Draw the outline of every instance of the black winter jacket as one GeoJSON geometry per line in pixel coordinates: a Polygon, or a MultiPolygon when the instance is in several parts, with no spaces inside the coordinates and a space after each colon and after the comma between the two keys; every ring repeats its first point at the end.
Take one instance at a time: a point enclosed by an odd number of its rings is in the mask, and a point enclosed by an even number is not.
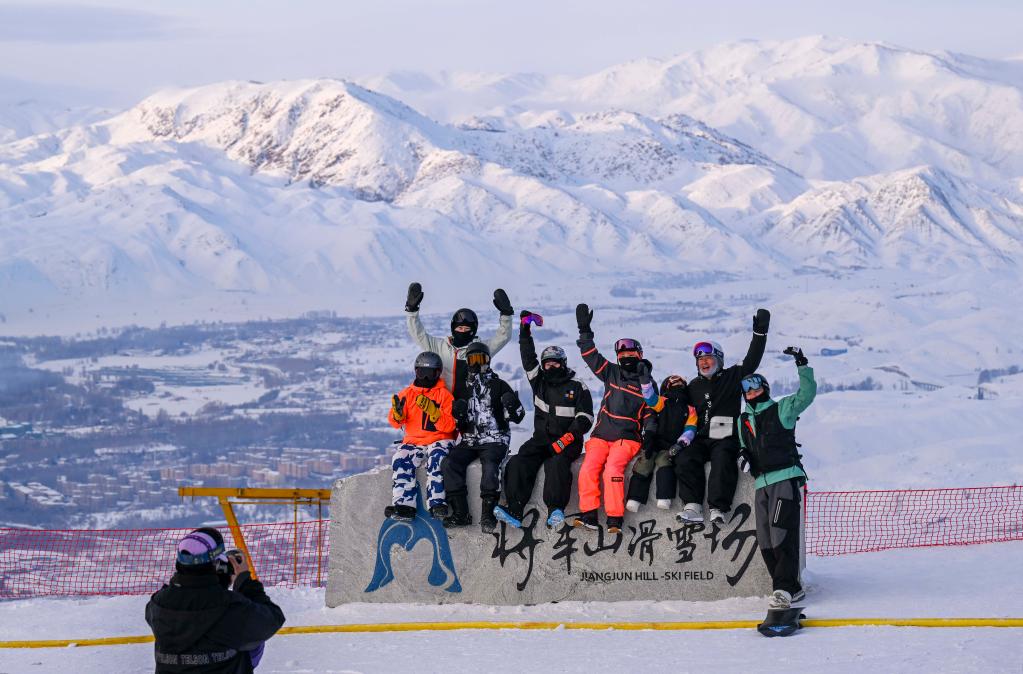
{"type": "Polygon", "coordinates": [[[534,396],[534,437],[550,445],[570,431],[580,443],[593,424],[593,405],[591,393],[586,385],[575,377],[575,372],[568,368],[560,382],[551,382],[546,378],[538,360],[533,339],[528,332],[520,332],[519,340],[521,360],[534,396]]]}
{"type": "Polygon", "coordinates": [[[604,383],[605,389],[594,429],[591,436],[611,442],[625,440],[641,442],[644,428],[653,428],[654,420],[654,411],[647,403],[642,392],[643,383],[649,384],[649,378],[645,381],[637,374],[626,371],[616,363],[612,363],[598,352],[591,333],[582,333],[577,341],[584,361],[593,373],[604,383]]]}
{"type": "Polygon", "coordinates": [[[695,407],[698,417],[698,437],[712,437],[712,425],[714,429],[713,435],[726,437],[734,435],[735,419],[740,415],[742,396],[741,380],[746,376],[755,372],[759,366],[766,346],[766,336],[754,333],[747,354],[739,364],[721,369],[709,378],[699,375],[688,383],[687,390],[689,404],[695,407]]]}
{"type": "Polygon", "coordinates": [[[274,635],[285,622],[282,610],[270,600],[260,582],[251,578],[249,572],[244,572],[235,579],[235,591],[224,589],[215,574],[191,575],[178,573],[152,596],[145,609],[145,617],[155,636],[156,674],[195,672],[223,674],[247,674],[253,671],[249,652],[274,635]]]}

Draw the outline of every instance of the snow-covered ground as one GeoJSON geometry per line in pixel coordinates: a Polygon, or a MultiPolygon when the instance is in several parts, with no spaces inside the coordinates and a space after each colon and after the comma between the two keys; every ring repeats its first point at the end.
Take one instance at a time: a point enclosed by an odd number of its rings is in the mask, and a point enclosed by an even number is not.
{"type": "MultiPolygon", "coordinates": [[[[870,669],[885,672],[1020,672],[1023,668],[1023,628],[935,628],[845,627],[807,629],[793,638],[766,640],[753,630],[697,631],[474,631],[282,635],[270,641],[260,672],[379,672],[410,671],[447,674],[460,671],[519,672],[527,671],[590,672],[630,667],[650,671],[778,671],[779,666],[803,671],[860,672],[870,669]]],[[[808,557],[806,614],[810,618],[1022,618],[1023,577],[1018,572],[1023,542],[975,546],[902,550],[827,558],[808,557]]],[[[396,622],[459,621],[654,621],[755,620],[763,618],[765,599],[748,598],[711,602],[568,603],[509,607],[357,604],[326,609],[322,590],[270,588],[270,595],[283,606],[290,626],[396,622]]],[[[75,638],[148,634],[143,618],[144,596],[73,600],[33,600],[0,603],[0,640],[75,638]]],[[[77,674],[152,671],[151,644],[78,648],[0,650],[0,672],[59,672],[74,668],[77,674]]]]}

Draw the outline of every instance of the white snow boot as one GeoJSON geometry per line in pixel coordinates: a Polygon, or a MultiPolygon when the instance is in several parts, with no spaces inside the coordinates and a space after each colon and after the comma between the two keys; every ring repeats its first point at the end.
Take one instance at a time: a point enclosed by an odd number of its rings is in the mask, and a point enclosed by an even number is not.
{"type": "Polygon", "coordinates": [[[656,508],[663,510],[669,510],[671,505],[671,499],[657,499],[656,504],[656,508]]]}
{"type": "Polygon", "coordinates": [[[686,522],[692,522],[701,523],[704,521],[702,507],[699,503],[687,503],[681,512],[677,513],[676,520],[683,523],[686,522]]]}
{"type": "Polygon", "coordinates": [[[626,510],[633,513],[637,513],[642,505],[638,501],[633,499],[629,499],[625,505],[626,510]]]}

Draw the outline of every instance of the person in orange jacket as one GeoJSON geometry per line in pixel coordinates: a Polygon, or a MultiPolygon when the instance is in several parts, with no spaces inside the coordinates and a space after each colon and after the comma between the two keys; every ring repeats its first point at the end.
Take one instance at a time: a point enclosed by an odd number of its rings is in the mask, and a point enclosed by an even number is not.
{"type": "Polygon", "coordinates": [[[428,351],[419,354],[414,362],[415,378],[412,384],[393,397],[388,419],[390,426],[404,430],[404,436],[392,459],[392,505],[385,508],[385,516],[397,520],[410,521],[416,519],[418,488],[415,469],[426,460],[428,476],[427,489],[427,502],[431,516],[440,519],[448,515],[448,511],[441,464],[452,448],[456,433],[456,421],[452,414],[453,397],[441,377],[443,364],[438,354],[428,351]]]}

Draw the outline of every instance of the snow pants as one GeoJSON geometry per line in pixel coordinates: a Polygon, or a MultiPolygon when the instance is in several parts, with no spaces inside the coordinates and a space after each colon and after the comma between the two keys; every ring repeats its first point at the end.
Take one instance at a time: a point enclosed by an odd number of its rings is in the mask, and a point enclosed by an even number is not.
{"type": "Polygon", "coordinates": [[[756,522],[756,537],[763,559],[772,578],[773,590],[784,590],[793,595],[801,589],[800,574],[801,482],[797,479],[790,479],[755,490],[754,507],[756,522]]]}
{"type": "Polygon", "coordinates": [[[418,485],[416,477],[416,470],[426,459],[428,476],[427,487],[427,508],[446,504],[445,485],[441,468],[443,460],[448,454],[453,444],[452,440],[443,440],[427,445],[401,444],[396,450],[392,459],[392,504],[397,505],[415,507],[418,493],[418,485]]]}
{"type": "Polygon", "coordinates": [[[692,444],[685,448],[675,457],[674,468],[678,481],[679,498],[684,503],[697,503],[702,505],[706,494],[709,506],[725,512],[730,510],[738,480],[739,472],[737,463],[739,449],[737,437],[733,436],[720,439],[697,437],[692,444]],[[711,464],[709,477],[705,478],[704,465],[708,460],[711,464]]]}
{"type": "Polygon", "coordinates": [[[601,477],[603,482],[605,511],[608,516],[623,517],[625,500],[624,477],[625,469],[632,458],[640,451],[641,442],[632,440],[618,440],[613,442],[592,437],[585,444],[585,451],[579,475],[579,505],[581,513],[599,509],[601,492],[601,477]]]}
{"type": "Polygon", "coordinates": [[[642,504],[647,504],[651,481],[655,481],[655,498],[660,499],[673,500],[676,494],[676,478],[673,467],[673,459],[665,449],[657,452],[653,458],[642,456],[634,464],[628,487],[627,500],[634,500],[642,504]]]}
{"type": "Polygon", "coordinates": [[[581,453],[582,447],[582,439],[575,440],[559,453],[554,452],[552,445],[553,441],[545,437],[533,436],[522,445],[517,453],[510,457],[505,467],[505,491],[509,512],[520,519],[525,507],[532,495],[537,475],[542,466],[544,473],[543,500],[549,511],[566,508],[570,499],[573,478],[571,466],[581,453]]]}
{"type": "Polygon", "coordinates": [[[500,494],[501,482],[501,466],[507,454],[508,446],[502,443],[486,443],[474,445],[461,442],[453,447],[443,462],[441,468],[448,497],[457,511],[462,511],[461,505],[467,504],[466,472],[469,465],[478,458],[481,462],[482,472],[480,487],[480,495],[484,500],[491,499],[496,502],[500,494]]]}

